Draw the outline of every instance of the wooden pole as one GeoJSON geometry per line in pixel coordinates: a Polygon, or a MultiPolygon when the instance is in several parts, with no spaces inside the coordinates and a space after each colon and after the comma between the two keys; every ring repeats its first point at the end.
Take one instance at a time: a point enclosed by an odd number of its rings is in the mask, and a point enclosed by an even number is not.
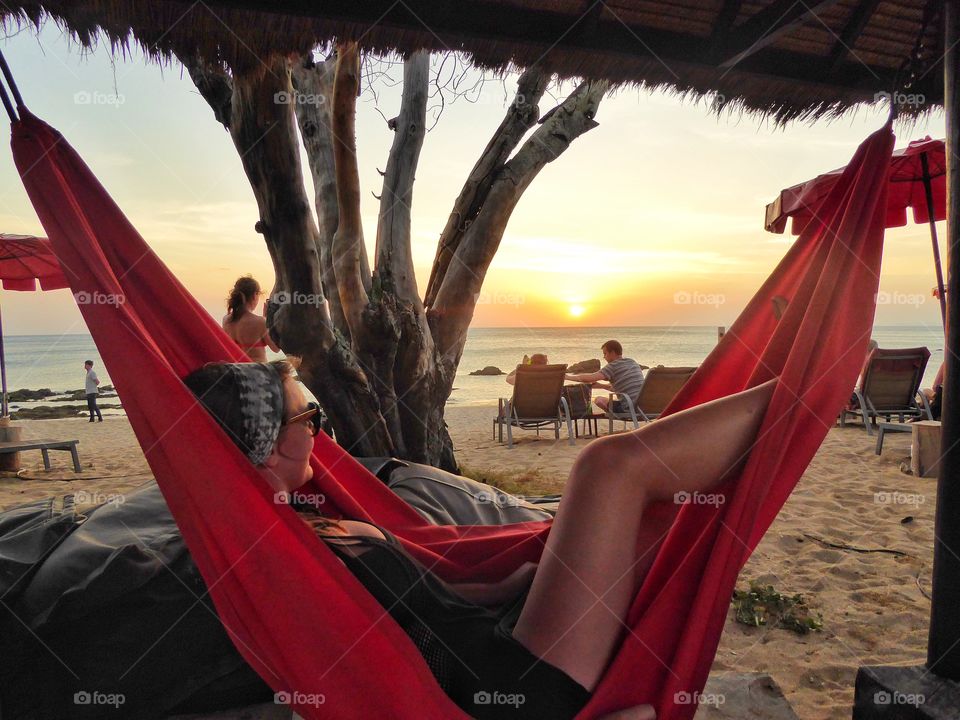
{"type": "Polygon", "coordinates": [[[927,668],[937,675],[953,680],[960,680],[960,546],[960,163],[957,159],[960,148],[960,47],[960,0],[947,0],[945,4],[944,25],[946,54],[944,60],[947,175],[947,325],[946,329],[944,393],[942,419],[942,446],[944,450],[938,479],[930,630],[928,642],[927,668]]]}
{"type": "Polygon", "coordinates": [[[9,415],[8,404],[8,394],[4,351],[2,327],[2,319],[0,319],[0,392],[2,392],[2,396],[0,396],[0,417],[6,417],[9,415]]]}
{"type": "Polygon", "coordinates": [[[936,225],[932,187],[927,154],[923,153],[920,157],[929,221],[935,269],[943,327],[946,328],[946,304],[945,291],[936,225]]]}

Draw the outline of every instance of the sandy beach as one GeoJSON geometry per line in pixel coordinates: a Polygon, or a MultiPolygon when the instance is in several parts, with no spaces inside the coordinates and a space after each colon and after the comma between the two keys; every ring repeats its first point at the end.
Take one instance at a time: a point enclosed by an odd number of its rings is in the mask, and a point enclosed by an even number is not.
{"type": "MultiPolygon", "coordinates": [[[[855,673],[858,665],[920,663],[925,657],[929,607],[930,574],[932,558],[935,481],[901,474],[899,464],[909,453],[909,435],[887,435],[882,456],[874,455],[874,440],[860,428],[833,428],[799,485],[743,571],[738,586],[745,589],[751,580],[770,584],[786,595],[801,593],[823,617],[823,631],[801,636],[786,630],[768,627],[750,628],[735,622],[731,610],[714,665],[716,671],[768,671],[780,685],[803,720],[850,718],[855,673]],[[828,547],[825,543],[845,544],[859,548],[899,550],[907,555],[856,552],[828,547]]],[[[39,452],[24,453],[22,476],[0,478],[0,509],[52,495],[83,492],[91,502],[128,491],[152,477],[126,418],[109,416],[101,425],[78,419],[22,421],[24,438],[77,438],[84,473],[72,473],[67,453],[52,453],[53,471],[43,472],[39,452]]],[[[574,457],[590,440],[581,437],[574,446],[525,430],[512,450],[491,437],[492,407],[448,408],[447,415],[460,462],[469,473],[508,483],[509,488],[530,495],[561,491],[574,457]]]]}

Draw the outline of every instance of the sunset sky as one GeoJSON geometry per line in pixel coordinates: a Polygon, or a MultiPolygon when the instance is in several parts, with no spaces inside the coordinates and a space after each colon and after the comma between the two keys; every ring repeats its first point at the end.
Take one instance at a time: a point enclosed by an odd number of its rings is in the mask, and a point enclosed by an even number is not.
{"type": "MultiPolygon", "coordinates": [[[[763,231],[764,206],[783,188],[847,163],[859,143],[885,120],[886,108],[864,108],[839,120],[778,128],[752,115],[712,115],[707,107],[660,92],[623,88],[601,102],[596,127],[541,173],[519,202],[487,279],[473,323],[477,326],[729,325],[787,249],[791,238],[763,231]]],[[[262,238],[253,231],[258,211],[233,144],[179,65],[148,63],[140,53],[114,58],[106,47],[84,52],[51,24],[38,37],[27,29],[0,42],[31,111],[60,130],[84,158],[148,242],[211,313],[219,318],[226,293],[237,276],[251,272],[268,289],[274,276],[262,238]]],[[[502,117],[515,85],[515,76],[488,82],[473,103],[461,99],[447,107],[425,141],[413,201],[414,255],[421,287],[426,281],[439,234],[464,179],[502,117]]],[[[887,232],[878,324],[938,324],[928,226],[912,226],[887,232]]],[[[369,250],[375,235],[380,176],[392,138],[380,113],[392,118],[399,107],[399,89],[382,86],[377,103],[368,95],[359,102],[357,130],[365,231],[369,250]]],[[[5,332],[16,334],[84,332],[85,328],[68,290],[48,293],[0,292],[5,332]]],[[[0,151],[0,232],[43,234],[4,142],[0,151]]],[[[944,136],[942,112],[912,127],[897,126],[898,148],[914,138],[944,136]]],[[[545,97],[541,113],[553,106],[545,97]]]]}

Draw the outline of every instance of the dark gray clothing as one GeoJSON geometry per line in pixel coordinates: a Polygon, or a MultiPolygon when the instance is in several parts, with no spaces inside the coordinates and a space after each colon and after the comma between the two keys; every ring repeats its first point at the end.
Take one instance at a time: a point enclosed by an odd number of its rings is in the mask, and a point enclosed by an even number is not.
{"type": "Polygon", "coordinates": [[[95,415],[98,420],[102,420],[102,415],[97,403],[98,393],[87,393],[86,398],[91,422],[94,421],[95,415]]]}

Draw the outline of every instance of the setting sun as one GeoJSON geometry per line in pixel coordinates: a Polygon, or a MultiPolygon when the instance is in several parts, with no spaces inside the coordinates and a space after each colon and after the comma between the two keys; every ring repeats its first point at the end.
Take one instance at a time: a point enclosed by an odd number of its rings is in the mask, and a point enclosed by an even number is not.
{"type": "Polygon", "coordinates": [[[575,304],[574,305],[570,305],[568,311],[571,316],[575,318],[578,318],[584,315],[586,309],[583,305],[575,304]]]}

